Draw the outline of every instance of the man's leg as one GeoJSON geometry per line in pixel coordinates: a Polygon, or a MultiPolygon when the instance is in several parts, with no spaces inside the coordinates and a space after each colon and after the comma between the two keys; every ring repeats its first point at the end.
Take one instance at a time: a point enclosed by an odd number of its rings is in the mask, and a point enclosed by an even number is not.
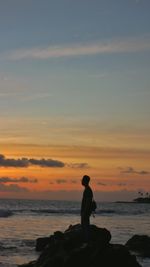
{"type": "Polygon", "coordinates": [[[89,216],[82,216],[81,219],[82,230],[83,230],[84,241],[88,243],[90,239],[90,220],[89,216]]]}

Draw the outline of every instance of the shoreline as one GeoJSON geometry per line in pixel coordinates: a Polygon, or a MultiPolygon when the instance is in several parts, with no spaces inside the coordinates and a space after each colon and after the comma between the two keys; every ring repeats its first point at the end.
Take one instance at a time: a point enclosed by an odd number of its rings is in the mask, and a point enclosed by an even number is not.
{"type": "Polygon", "coordinates": [[[121,203],[134,204],[132,203],[137,204],[150,204],[150,198],[137,198],[132,201],[116,201],[113,203],[121,203]]]}

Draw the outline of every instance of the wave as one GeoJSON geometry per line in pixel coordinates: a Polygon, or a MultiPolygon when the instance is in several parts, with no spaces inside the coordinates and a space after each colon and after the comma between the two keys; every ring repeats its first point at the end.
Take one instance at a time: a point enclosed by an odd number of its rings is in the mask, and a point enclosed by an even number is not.
{"type": "Polygon", "coordinates": [[[80,214],[80,210],[76,209],[68,209],[70,210],[66,209],[42,209],[38,210],[31,210],[31,212],[41,214],[39,213],[43,214],[41,213],[50,214],[80,214]]]}
{"type": "MultiPolygon", "coordinates": [[[[27,213],[31,215],[48,215],[52,214],[61,215],[80,215],[80,209],[32,209],[28,210],[17,210],[16,213],[27,213]]],[[[114,215],[112,214],[120,215],[124,215],[131,214],[131,215],[134,213],[129,213],[129,211],[120,211],[112,209],[101,209],[96,211],[95,214],[100,215],[114,215]]],[[[135,214],[137,214],[141,213],[141,211],[139,212],[135,212],[135,214]]]]}
{"type": "Polygon", "coordinates": [[[0,217],[2,218],[5,217],[3,218],[9,217],[13,215],[13,212],[9,210],[0,210],[0,217]]]}
{"type": "MultiPolygon", "coordinates": [[[[106,209],[100,209],[96,211],[95,214],[102,216],[111,216],[116,215],[120,216],[135,215],[141,215],[147,213],[147,211],[143,210],[133,210],[135,211],[124,210],[106,209]]],[[[52,214],[61,215],[80,215],[80,209],[40,209],[38,210],[30,210],[31,213],[35,215],[41,215],[39,214],[48,215],[52,214]]]]}
{"type": "MultiPolygon", "coordinates": [[[[20,213],[22,214],[39,215],[45,214],[46,215],[51,214],[66,215],[64,214],[76,215],[80,215],[80,209],[18,209],[17,211],[17,209],[12,211],[6,210],[0,210],[0,217],[8,217],[17,214],[19,215],[20,213]]],[[[108,209],[104,209],[102,210],[98,210],[94,213],[99,214],[113,214],[117,212],[114,210],[108,209]]]]}
{"type": "Polygon", "coordinates": [[[8,246],[0,245],[0,251],[7,250],[16,250],[17,247],[15,246],[8,246]]]}
{"type": "MultiPolygon", "coordinates": [[[[40,210],[35,209],[31,209],[27,211],[34,214],[65,214],[63,215],[67,214],[76,215],[80,214],[80,209],[38,209],[40,210]]],[[[117,212],[115,210],[107,209],[103,210],[105,209],[101,210],[98,210],[94,213],[99,214],[113,214],[117,212]]],[[[25,210],[23,210],[20,212],[25,212],[25,210]]]]}
{"type": "Polygon", "coordinates": [[[22,248],[22,249],[31,248],[35,248],[35,242],[37,242],[33,239],[14,239],[8,238],[7,240],[2,239],[0,242],[0,251],[9,250],[14,251],[16,252],[17,250],[22,248]]]}
{"type": "MultiPolygon", "coordinates": [[[[30,215],[31,216],[38,216],[61,215],[79,215],[80,217],[80,209],[79,205],[78,207],[72,206],[73,207],[66,206],[68,207],[56,207],[46,208],[42,207],[36,208],[32,207],[20,209],[10,209],[12,210],[4,209],[0,209],[0,218],[6,217],[5,218],[9,217],[13,215],[17,215],[18,216],[22,214],[22,216],[30,215]]],[[[141,207],[133,206],[129,208],[129,207],[126,206],[122,207],[115,206],[109,207],[100,206],[96,211],[95,214],[99,216],[125,216],[140,215],[145,214],[149,215],[150,211],[147,207],[141,207]]]]}
{"type": "MultiPolygon", "coordinates": [[[[0,218],[5,217],[5,218],[9,217],[13,215],[19,215],[20,213],[25,215],[29,214],[30,215],[36,216],[41,215],[54,215],[52,214],[61,215],[80,215],[80,209],[27,209],[18,209],[20,210],[15,210],[11,211],[7,210],[0,210],[0,218]]],[[[103,216],[108,215],[112,216],[115,215],[137,215],[146,213],[146,211],[137,210],[135,211],[120,210],[108,209],[102,209],[96,211],[95,214],[103,216]]]]}

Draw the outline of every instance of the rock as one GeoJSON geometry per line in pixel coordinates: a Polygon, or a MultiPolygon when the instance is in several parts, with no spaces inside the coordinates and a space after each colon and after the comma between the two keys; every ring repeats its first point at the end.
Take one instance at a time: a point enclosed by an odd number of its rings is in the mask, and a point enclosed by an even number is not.
{"type": "Polygon", "coordinates": [[[110,232],[104,228],[100,228],[94,225],[90,225],[90,241],[88,244],[84,244],[83,232],[80,224],[68,226],[70,227],[63,233],[58,231],[44,241],[43,240],[37,241],[40,242],[47,243],[45,244],[41,254],[36,262],[32,262],[26,265],[22,265],[22,267],[86,267],[109,267],[113,266],[118,267],[141,267],[139,263],[136,261],[136,257],[130,254],[129,250],[125,246],[117,244],[110,244],[111,236],[110,232]]]}
{"type": "MultiPolygon", "coordinates": [[[[64,236],[66,242],[65,243],[65,247],[69,249],[72,249],[78,247],[82,245],[84,241],[84,238],[82,228],[80,224],[76,224],[78,225],[69,226],[69,228],[65,231],[64,236]]],[[[104,228],[100,228],[94,225],[90,225],[90,242],[98,243],[99,246],[105,246],[105,244],[109,243],[110,239],[111,241],[111,236],[110,232],[106,229],[104,228]]]]}
{"type": "Polygon", "coordinates": [[[64,238],[64,234],[62,232],[58,231],[57,231],[53,233],[55,234],[49,237],[38,238],[36,241],[36,251],[41,252],[39,251],[43,251],[46,247],[46,246],[51,244],[52,245],[57,241],[55,240],[59,241],[64,238]]]}
{"type": "Polygon", "coordinates": [[[137,252],[141,256],[146,257],[150,257],[150,237],[146,235],[135,235],[130,239],[128,240],[126,244],[125,244],[128,249],[132,251],[137,252]]]}
{"type": "Polygon", "coordinates": [[[64,239],[64,234],[60,231],[56,231],[55,233],[54,231],[54,236],[55,240],[59,241],[64,239]]]}
{"type": "Polygon", "coordinates": [[[25,264],[19,266],[23,267],[35,267],[36,265],[36,261],[31,261],[32,262],[25,264]]]}
{"type": "Polygon", "coordinates": [[[43,250],[48,244],[50,241],[50,237],[45,237],[41,238],[38,238],[36,241],[36,251],[38,251],[38,252],[43,250]]]}
{"type": "Polygon", "coordinates": [[[94,265],[92,266],[97,267],[102,266],[109,267],[113,266],[118,267],[140,267],[140,264],[136,261],[136,257],[133,255],[131,255],[127,248],[125,246],[118,244],[110,244],[106,249],[102,250],[97,250],[96,254],[93,259],[94,265]]]}

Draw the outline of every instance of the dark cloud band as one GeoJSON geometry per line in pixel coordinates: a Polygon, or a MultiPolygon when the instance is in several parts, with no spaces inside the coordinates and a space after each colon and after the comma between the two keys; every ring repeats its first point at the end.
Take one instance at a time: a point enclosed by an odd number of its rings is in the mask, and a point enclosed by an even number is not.
{"type": "Polygon", "coordinates": [[[38,180],[37,179],[33,179],[26,177],[15,178],[5,177],[0,177],[0,183],[6,183],[4,184],[9,183],[38,183],[38,180]]]}
{"type": "Polygon", "coordinates": [[[6,167],[23,168],[27,168],[34,165],[35,166],[51,168],[60,168],[67,167],[77,169],[82,169],[89,168],[89,165],[86,163],[72,163],[68,164],[58,160],[49,159],[41,158],[43,159],[27,158],[21,158],[17,159],[11,158],[6,158],[4,155],[0,154],[0,167],[6,167]]]}
{"type": "Polygon", "coordinates": [[[38,159],[30,158],[32,159],[24,158],[16,159],[10,158],[6,158],[4,155],[0,154],[0,167],[13,167],[17,168],[19,167],[24,168],[22,167],[26,168],[32,165],[43,167],[47,167],[56,168],[56,167],[61,168],[65,166],[65,164],[63,162],[51,159],[47,159],[41,158],[43,159],[38,159]]]}

